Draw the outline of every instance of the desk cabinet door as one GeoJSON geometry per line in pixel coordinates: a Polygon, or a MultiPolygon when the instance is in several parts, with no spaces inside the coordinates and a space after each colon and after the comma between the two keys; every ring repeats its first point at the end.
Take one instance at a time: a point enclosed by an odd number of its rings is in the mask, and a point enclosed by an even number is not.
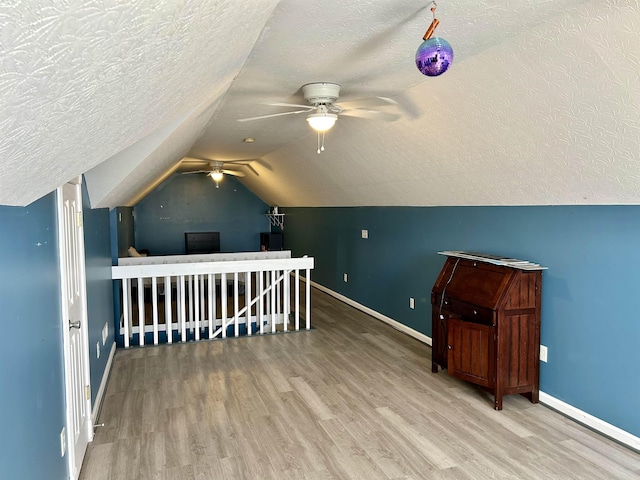
{"type": "Polygon", "coordinates": [[[487,387],[495,386],[495,354],[494,327],[456,319],[448,319],[448,370],[449,374],[463,380],[487,387]]]}

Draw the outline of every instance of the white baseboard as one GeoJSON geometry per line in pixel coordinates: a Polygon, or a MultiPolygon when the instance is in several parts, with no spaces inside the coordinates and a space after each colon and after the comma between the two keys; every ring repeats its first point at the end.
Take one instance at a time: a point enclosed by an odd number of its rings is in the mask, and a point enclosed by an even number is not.
{"type": "MultiPolygon", "coordinates": [[[[543,404],[584,425],[632,449],[640,452],[640,438],[636,436],[587,413],[548,394],[540,390],[539,395],[539,401],[543,404]]],[[[425,335],[382,314],[348,298],[326,287],[311,281],[311,285],[341,301],[378,319],[432,347],[432,338],[425,335]]],[[[306,281],[302,276],[301,280],[306,281]]]]}
{"type": "Polygon", "coordinates": [[[587,413],[546,393],[540,391],[539,396],[540,402],[549,407],[586,426],[610,438],[635,450],[640,452],[640,437],[637,437],[617,427],[587,413]]]}
{"type": "MultiPolygon", "coordinates": [[[[399,322],[376,311],[338,293],[312,281],[311,280],[311,285],[343,302],[368,314],[375,318],[384,322],[396,329],[432,347],[432,338],[417,331],[399,322]]],[[[306,281],[303,277],[300,278],[306,281]]]]}
{"type": "Polygon", "coordinates": [[[100,386],[96,395],[92,411],[92,423],[95,425],[98,419],[97,418],[103,398],[105,393],[107,381],[109,376],[112,365],[113,360],[116,350],[116,344],[117,343],[113,342],[101,381],[100,386]]]}

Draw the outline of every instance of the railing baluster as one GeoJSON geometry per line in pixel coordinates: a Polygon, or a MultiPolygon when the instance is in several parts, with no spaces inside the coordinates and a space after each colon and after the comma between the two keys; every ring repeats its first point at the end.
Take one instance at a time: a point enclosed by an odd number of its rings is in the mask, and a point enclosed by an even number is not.
{"type": "Polygon", "coordinates": [[[182,297],[182,287],[180,284],[181,280],[181,276],[176,276],[176,300],[175,298],[176,304],[176,331],[178,339],[177,340],[178,342],[181,335],[183,314],[181,301],[182,297]]]}
{"type": "Polygon", "coordinates": [[[271,291],[272,285],[271,287],[272,271],[265,271],[265,276],[266,288],[268,291],[268,296],[269,297],[265,296],[265,310],[266,320],[267,326],[270,326],[269,318],[272,312],[271,307],[271,291]]]}
{"type": "Polygon", "coordinates": [[[270,319],[271,323],[271,332],[275,334],[276,328],[276,320],[275,315],[277,314],[276,301],[276,271],[272,269],[271,274],[271,315],[270,319]]]}
{"type": "Polygon", "coordinates": [[[246,319],[245,323],[246,327],[246,332],[248,336],[252,336],[251,313],[251,307],[253,299],[252,292],[252,278],[253,272],[247,272],[245,275],[245,305],[247,308],[246,319]]]}
{"type": "Polygon", "coordinates": [[[284,326],[284,332],[288,331],[289,320],[290,306],[290,281],[289,283],[290,275],[290,271],[283,271],[283,304],[284,326]]]}
{"type": "Polygon", "coordinates": [[[222,333],[222,338],[226,338],[227,322],[227,305],[228,301],[227,286],[227,278],[226,273],[221,273],[221,299],[222,333]]]}
{"type": "Polygon", "coordinates": [[[215,276],[211,274],[208,274],[208,289],[207,302],[209,334],[209,339],[213,338],[213,334],[215,327],[214,307],[215,299],[215,276]]]}
{"type": "Polygon", "coordinates": [[[152,279],[152,302],[153,324],[153,341],[154,345],[158,345],[158,301],[157,294],[158,296],[157,283],[157,277],[153,276],[152,279]]]}
{"type": "Polygon", "coordinates": [[[171,277],[165,276],[164,284],[164,288],[165,312],[165,330],[167,337],[167,343],[171,344],[173,339],[173,335],[172,302],[172,288],[171,277]]]}
{"type": "Polygon", "coordinates": [[[234,282],[233,286],[234,290],[233,289],[234,297],[234,336],[237,337],[239,336],[239,320],[238,316],[239,306],[239,289],[238,272],[234,272],[233,276],[234,282]]]}
{"type": "Polygon", "coordinates": [[[259,276],[259,285],[258,292],[259,298],[257,306],[256,316],[259,324],[259,333],[264,335],[264,278],[265,272],[263,271],[258,272],[259,276]]]}
{"type": "Polygon", "coordinates": [[[295,272],[295,330],[299,332],[300,324],[299,326],[300,314],[300,302],[299,281],[300,283],[299,276],[299,269],[296,269],[295,272]]]}
{"type": "Polygon", "coordinates": [[[218,315],[217,302],[218,295],[217,282],[217,278],[221,278],[218,274],[214,275],[214,280],[213,301],[213,313],[214,329],[214,333],[216,329],[218,321],[217,320],[218,315]]]}
{"type": "Polygon", "coordinates": [[[179,295],[179,309],[180,313],[178,322],[181,334],[181,341],[186,343],[186,307],[185,276],[180,274],[178,283],[179,295]]]}
{"type": "Polygon", "coordinates": [[[309,330],[310,328],[310,315],[311,311],[310,298],[310,288],[311,284],[310,273],[310,269],[306,269],[306,299],[305,297],[306,304],[305,308],[306,320],[306,329],[309,330]]]}
{"type": "Polygon", "coordinates": [[[130,330],[129,325],[131,320],[130,307],[130,286],[129,288],[130,279],[124,278],[122,281],[122,290],[123,312],[124,343],[125,348],[129,348],[130,334],[130,330]]]}
{"type": "Polygon", "coordinates": [[[201,322],[200,327],[203,331],[206,326],[206,317],[205,302],[206,296],[205,283],[205,274],[199,275],[200,283],[200,290],[199,288],[200,295],[200,320],[201,322]]]}
{"type": "Polygon", "coordinates": [[[192,275],[187,275],[188,283],[188,308],[189,306],[188,313],[188,327],[190,332],[193,333],[194,304],[194,294],[193,290],[194,276],[192,275]]]}
{"type": "Polygon", "coordinates": [[[128,305],[128,320],[129,318],[128,327],[131,340],[133,340],[133,299],[134,301],[133,294],[133,287],[134,279],[130,278],[127,284],[128,289],[127,290],[127,296],[129,300],[128,305]]]}
{"type": "Polygon", "coordinates": [[[278,269],[275,273],[275,280],[273,286],[275,290],[275,309],[273,318],[276,326],[280,323],[281,303],[281,281],[279,277],[280,272],[278,269]]]}
{"type": "Polygon", "coordinates": [[[194,279],[193,283],[194,287],[193,306],[195,314],[194,313],[195,327],[195,340],[200,340],[200,312],[199,303],[200,299],[199,280],[200,275],[194,275],[194,279]]]}
{"type": "Polygon", "coordinates": [[[138,298],[138,316],[139,338],[139,345],[144,347],[145,325],[145,319],[144,288],[143,279],[139,276],[137,280],[138,298]]]}

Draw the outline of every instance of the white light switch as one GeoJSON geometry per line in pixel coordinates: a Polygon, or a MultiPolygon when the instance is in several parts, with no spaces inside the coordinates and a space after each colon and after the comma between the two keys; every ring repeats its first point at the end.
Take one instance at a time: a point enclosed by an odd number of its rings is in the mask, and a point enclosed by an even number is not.
{"type": "Polygon", "coordinates": [[[410,297],[409,301],[409,305],[411,309],[415,309],[415,299],[412,297],[410,297]]]}
{"type": "Polygon", "coordinates": [[[348,276],[346,272],[345,274],[344,272],[343,277],[344,282],[348,282],[348,276]]]}

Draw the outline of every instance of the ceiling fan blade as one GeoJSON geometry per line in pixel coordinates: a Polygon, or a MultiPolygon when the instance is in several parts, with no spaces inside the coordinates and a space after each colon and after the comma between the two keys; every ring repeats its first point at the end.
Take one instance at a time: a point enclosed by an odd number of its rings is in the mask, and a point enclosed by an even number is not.
{"type": "Polygon", "coordinates": [[[350,109],[340,113],[340,116],[347,116],[359,118],[387,121],[391,122],[399,119],[402,116],[398,114],[377,111],[373,110],[354,109],[350,109]]]}
{"type": "Polygon", "coordinates": [[[309,110],[313,110],[316,108],[315,107],[308,105],[295,104],[285,103],[270,103],[266,105],[275,106],[289,107],[300,108],[304,108],[309,110]]]}
{"type": "Polygon", "coordinates": [[[336,103],[335,106],[344,109],[362,108],[382,106],[391,105],[395,105],[398,103],[392,99],[385,97],[378,97],[374,97],[358,99],[350,101],[343,102],[341,101],[336,103]]]}
{"type": "Polygon", "coordinates": [[[222,173],[229,175],[240,177],[244,177],[245,175],[244,173],[237,171],[236,171],[224,169],[223,168],[222,173]]]}
{"type": "Polygon", "coordinates": [[[188,158],[184,157],[180,162],[181,166],[185,167],[196,168],[200,168],[200,169],[209,167],[209,161],[207,160],[198,159],[192,158],[188,158]]]}
{"type": "Polygon", "coordinates": [[[256,169],[249,164],[245,164],[245,166],[249,168],[251,172],[255,174],[257,176],[259,176],[259,174],[256,169]]]}
{"type": "Polygon", "coordinates": [[[237,160],[224,160],[223,163],[227,164],[248,165],[250,163],[259,160],[257,159],[241,159],[237,160]]]}
{"type": "Polygon", "coordinates": [[[240,119],[236,120],[240,122],[244,122],[262,119],[274,117],[295,114],[303,113],[307,113],[309,112],[308,108],[307,110],[302,110],[286,112],[266,115],[254,117],[240,119]]]}
{"type": "Polygon", "coordinates": [[[197,171],[188,171],[180,172],[183,174],[191,174],[210,173],[210,170],[199,170],[197,171]]]}

